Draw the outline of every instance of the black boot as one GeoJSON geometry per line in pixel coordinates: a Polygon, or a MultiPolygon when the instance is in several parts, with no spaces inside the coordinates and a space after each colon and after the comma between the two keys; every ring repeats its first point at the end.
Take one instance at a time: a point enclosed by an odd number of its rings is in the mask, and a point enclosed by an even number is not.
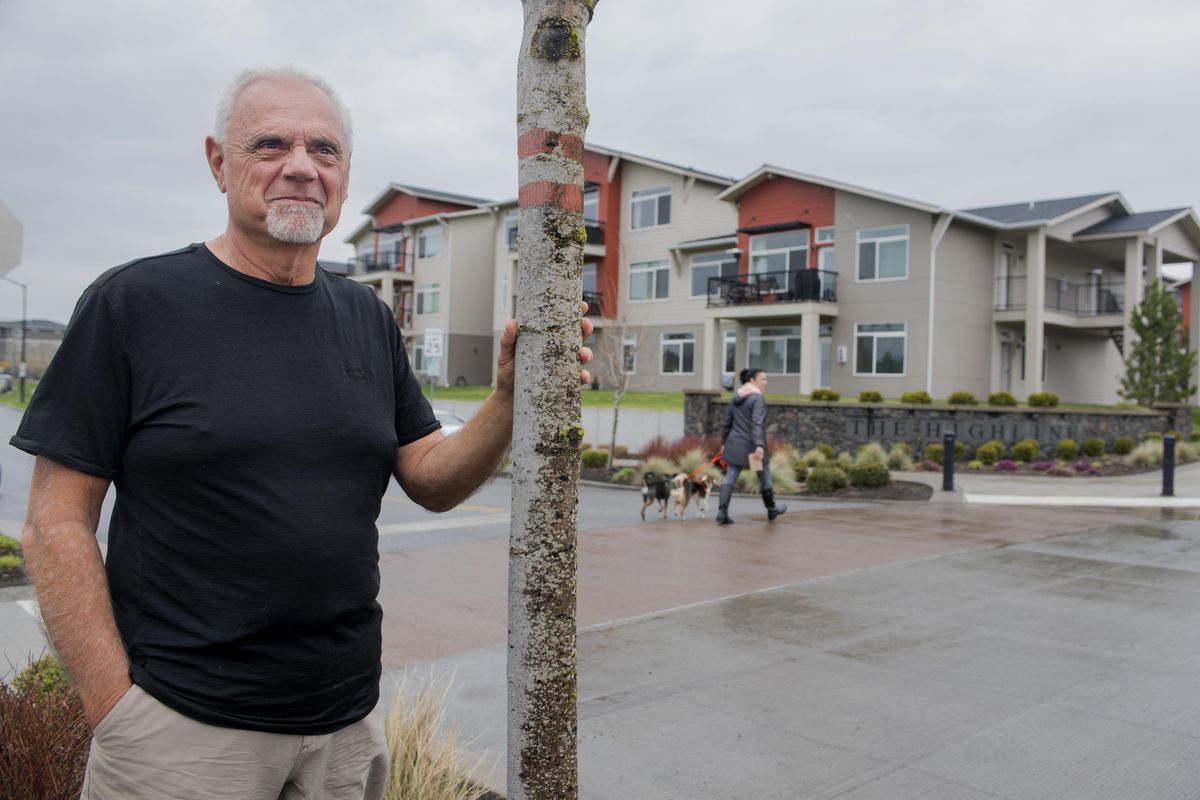
{"type": "Polygon", "coordinates": [[[787,506],[782,504],[776,505],[774,501],[773,489],[763,489],[761,492],[764,504],[768,512],[768,521],[772,521],[787,511],[787,506]]]}
{"type": "Polygon", "coordinates": [[[733,523],[733,520],[728,515],[727,506],[723,505],[719,507],[715,520],[718,525],[724,525],[733,523]]]}

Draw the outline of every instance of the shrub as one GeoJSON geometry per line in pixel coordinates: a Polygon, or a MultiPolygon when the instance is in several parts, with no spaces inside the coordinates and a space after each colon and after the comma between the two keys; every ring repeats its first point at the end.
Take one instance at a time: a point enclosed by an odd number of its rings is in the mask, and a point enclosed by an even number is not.
{"type": "Polygon", "coordinates": [[[999,472],[1014,472],[1019,470],[1019,466],[1013,460],[1005,459],[998,462],[994,465],[993,470],[999,472]]]}
{"type": "Polygon", "coordinates": [[[930,444],[925,448],[924,457],[926,461],[931,461],[939,465],[944,465],[944,446],[941,444],[930,444]]]}
{"type": "Polygon", "coordinates": [[[940,472],[944,469],[941,463],[926,459],[918,463],[913,468],[918,471],[927,471],[940,472]]]}
{"type": "Polygon", "coordinates": [[[905,443],[898,443],[892,447],[888,454],[887,461],[887,465],[890,470],[911,470],[913,467],[913,462],[910,454],[912,449],[905,443]]]}
{"type": "Polygon", "coordinates": [[[813,390],[810,396],[811,400],[816,401],[830,401],[835,402],[840,401],[840,393],[830,388],[818,388],[813,390]]]}
{"type": "Polygon", "coordinates": [[[815,468],[829,459],[824,452],[814,447],[801,456],[800,460],[807,468],[815,468]]]}
{"type": "Polygon", "coordinates": [[[822,493],[828,493],[846,487],[848,483],[848,478],[841,470],[832,465],[827,464],[816,467],[808,476],[807,484],[809,492],[822,493]]]}
{"type": "Polygon", "coordinates": [[[932,399],[928,393],[923,390],[906,392],[901,395],[900,402],[908,404],[928,404],[932,403],[932,399]]]}
{"type": "Polygon", "coordinates": [[[1150,468],[1161,466],[1163,458],[1163,446],[1161,441],[1147,441],[1134,449],[1126,458],[1127,463],[1137,467],[1150,468]]]}
{"type": "Polygon", "coordinates": [[[0,553],[8,552],[19,553],[21,552],[21,546],[18,540],[5,535],[0,534],[0,553]]]}
{"type": "Polygon", "coordinates": [[[1089,437],[1082,442],[1082,452],[1089,457],[1098,457],[1103,455],[1105,451],[1105,445],[1103,440],[1099,437],[1089,437]]]}
{"type": "Polygon", "coordinates": [[[954,405],[977,405],[978,401],[975,395],[968,391],[955,391],[949,395],[948,403],[954,405]]]}
{"type": "Polygon", "coordinates": [[[1151,441],[1160,441],[1164,438],[1162,432],[1151,431],[1144,434],[1142,438],[1142,442],[1151,441]]]}
{"type": "Polygon", "coordinates": [[[747,468],[742,470],[739,475],[735,486],[736,490],[740,492],[753,494],[760,492],[760,484],[756,473],[752,470],[747,468]]]}
{"type": "Polygon", "coordinates": [[[30,663],[13,681],[12,687],[0,682],[0,757],[0,797],[25,798],[79,798],[91,735],[81,703],[65,674],[52,655],[30,663]]]}
{"type": "Polygon", "coordinates": [[[614,458],[625,458],[629,457],[629,451],[627,446],[623,445],[616,445],[612,450],[614,458]]]}
{"type": "Polygon", "coordinates": [[[628,482],[633,477],[634,477],[637,471],[634,467],[626,467],[618,470],[611,476],[610,480],[614,482],[628,482]]]}
{"type": "Polygon", "coordinates": [[[821,452],[825,456],[827,460],[833,459],[835,455],[835,451],[830,445],[823,443],[818,443],[815,447],[815,449],[821,452]]]}
{"type": "Polygon", "coordinates": [[[982,470],[984,466],[984,462],[980,460],[973,460],[968,462],[967,469],[974,471],[978,471],[982,470]]]}
{"type": "Polygon", "coordinates": [[[798,461],[793,461],[792,466],[794,478],[797,483],[803,483],[806,481],[808,473],[808,468],[803,461],[796,460],[798,461]]]}
{"type": "Polygon", "coordinates": [[[661,436],[657,436],[644,446],[639,456],[642,460],[659,457],[675,462],[690,450],[698,448],[704,452],[710,457],[721,448],[721,440],[719,434],[711,434],[706,436],[688,435],[673,440],[669,440],[661,436]]]}
{"type": "Polygon", "coordinates": [[[785,494],[794,493],[797,489],[799,484],[790,458],[776,458],[773,453],[770,463],[770,472],[774,491],[785,494]]]}
{"type": "Polygon", "coordinates": [[[1016,406],[1017,402],[1015,398],[1010,392],[1001,390],[1002,391],[993,392],[988,395],[988,404],[995,406],[1016,406]]]}
{"type": "Polygon", "coordinates": [[[1046,475],[1057,477],[1073,477],[1076,473],[1069,467],[1055,463],[1046,471],[1046,475]]]}
{"type": "Polygon", "coordinates": [[[883,398],[881,392],[873,390],[865,390],[859,393],[858,401],[864,403],[883,403],[883,398]]]}
{"type": "Polygon", "coordinates": [[[430,681],[425,681],[418,692],[411,687],[415,680],[407,674],[397,684],[394,700],[384,724],[390,767],[384,794],[385,800],[416,798],[432,800],[472,800],[480,795],[480,790],[469,777],[485,763],[485,758],[469,756],[464,747],[459,745],[459,730],[446,724],[445,715],[449,685],[438,688],[430,681]]]}
{"type": "Polygon", "coordinates": [[[1050,461],[1038,461],[1031,466],[1032,470],[1036,472],[1046,472],[1054,466],[1054,462],[1050,461]]]}
{"type": "Polygon", "coordinates": [[[691,473],[706,465],[711,457],[711,454],[706,455],[704,451],[697,447],[687,451],[674,461],[680,472],[691,473]]]}
{"type": "Polygon", "coordinates": [[[659,457],[653,457],[645,460],[637,469],[638,483],[643,483],[647,473],[652,472],[661,477],[671,477],[679,471],[677,467],[672,461],[659,457]]]}
{"type": "Polygon", "coordinates": [[[956,439],[954,443],[954,454],[955,460],[963,460],[966,455],[966,444],[960,440],[956,439]]]}
{"type": "Polygon", "coordinates": [[[1085,461],[1081,461],[1072,465],[1072,469],[1078,474],[1090,474],[1092,475],[1099,474],[1100,470],[1096,466],[1089,462],[1085,461]]]}
{"type": "Polygon", "coordinates": [[[1032,462],[1040,455],[1040,443],[1032,439],[1025,439],[1013,445],[1011,449],[1012,456],[1016,461],[1025,462],[1032,462]]]}
{"type": "Polygon", "coordinates": [[[585,468],[598,468],[607,466],[608,460],[608,450],[588,449],[581,452],[581,465],[585,468]]]}
{"type": "Polygon", "coordinates": [[[1000,442],[995,440],[991,440],[979,446],[976,450],[976,458],[988,466],[994,465],[1004,454],[1004,445],[1000,442]]]}
{"type": "Polygon", "coordinates": [[[1059,397],[1053,392],[1044,391],[1030,394],[1027,400],[1028,404],[1033,407],[1056,407],[1059,403],[1059,397]]]}
{"type": "Polygon", "coordinates": [[[843,451],[838,454],[836,461],[838,465],[848,467],[852,465],[853,459],[848,451],[843,451]]]}
{"type": "Polygon", "coordinates": [[[854,459],[854,465],[873,464],[886,465],[888,455],[880,443],[872,442],[859,447],[854,459]]]}
{"type": "Polygon", "coordinates": [[[1118,455],[1129,455],[1133,450],[1135,446],[1135,440],[1129,436],[1121,436],[1114,441],[1113,452],[1118,455]]]}
{"type": "Polygon", "coordinates": [[[890,472],[883,463],[860,463],[851,467],[848,477],[849,484],[856,487],[873,488],[888,486],[891,482],[890,472]]]}
{"type": "Polygon", "coordinates": [[[1182,433],[1176,430],[1168,430],[1165,435],[1169,435],[1174,436],[1177,442],[1181,442],[1186,441],[1188,437],[1182,433]]]}
{"type": "Polygon", "coordinates": [[[1178,463],[1185,463],[1200,460],[1200,443],[1194,442],[1180,442],[1176,448],[1176,459],[1178,463]]]}
{"type": "Polygon", "coordinates": [[[1069,438],[1065,438],[1058,441],[1056,447],[1056,455],[1059,460],[1066,461],[1070,461],[1076,459],[1079,454],[1079,448],[1075,440],[1069,438]]]}

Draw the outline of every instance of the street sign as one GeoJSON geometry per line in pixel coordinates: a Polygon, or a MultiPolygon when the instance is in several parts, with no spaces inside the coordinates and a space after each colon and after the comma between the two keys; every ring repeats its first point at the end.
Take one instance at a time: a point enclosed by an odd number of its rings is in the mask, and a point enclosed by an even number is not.
{"type": "Polygon", "coordinates": [[[424,333],[423,352],[423,358],[440,358],[443,353],[443,343],[444,337],[442,329],[432,328],[427,328],[424,333]]]}

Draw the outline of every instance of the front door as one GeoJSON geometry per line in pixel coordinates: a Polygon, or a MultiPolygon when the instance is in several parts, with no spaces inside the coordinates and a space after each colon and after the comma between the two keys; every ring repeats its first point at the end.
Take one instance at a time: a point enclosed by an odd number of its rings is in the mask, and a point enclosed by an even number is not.
{"type": "Polygon", "coordinates": [[[1001,342],[1000,365],[1000,389],[1007,392],[1012,392],[1012,373],[1013,345],[1009,342],[1001,342]]]}

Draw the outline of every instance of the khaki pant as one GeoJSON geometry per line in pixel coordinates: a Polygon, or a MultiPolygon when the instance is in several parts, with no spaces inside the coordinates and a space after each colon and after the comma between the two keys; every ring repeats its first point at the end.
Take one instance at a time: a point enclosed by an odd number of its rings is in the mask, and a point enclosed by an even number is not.
{"type": "Polygon", "coordinates": [[[217,727],[197,722],[170,709],[134,685],[96,728],[80,800],[162,800],[179,798],[265,800],[381,800],[387,778],[388,762],[380,706],[363,720],[331,734],[315,736],[286,735],[217,727]]]}

